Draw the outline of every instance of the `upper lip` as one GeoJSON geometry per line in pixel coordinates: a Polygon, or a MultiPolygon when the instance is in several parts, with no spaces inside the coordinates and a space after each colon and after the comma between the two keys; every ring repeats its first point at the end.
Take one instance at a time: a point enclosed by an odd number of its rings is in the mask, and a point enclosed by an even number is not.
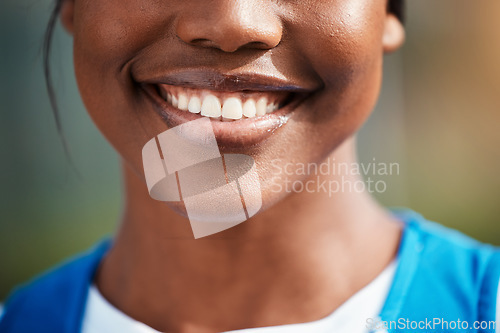
{"type": "Polygon", "coordinates": [[[185,70],[164,74],[159,74],[155,76],[141,79],[137,77],[135,78],[137,82],[145,84],[165,84],[189,88],[232,92],[251,91],[282,91],[302,93],[307,93],[319,89],[320,87],[305,83],[292,81],[271,75],[256,73],[223,73],[212,70],[185,70]]]}

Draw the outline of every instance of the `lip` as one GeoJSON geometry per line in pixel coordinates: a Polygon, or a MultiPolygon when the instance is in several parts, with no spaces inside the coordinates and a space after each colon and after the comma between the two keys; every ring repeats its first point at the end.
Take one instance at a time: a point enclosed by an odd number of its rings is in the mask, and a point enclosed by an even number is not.
{"type": "Polygon", "coordinates": [[[222,92],[243,92],[247,91],[270,92],[277,91],[293,93],[293,97],[286,105],[271,113],[259,117],[242,119],[228,122],[215,119],[210,119],[218,145],[221,149],[228,148],[242,149],[254,146],[262,143],[268,139],[279,129],[285,126],[298,106],[316,90],[311,87],[303,86],[299,84],[268,76],[252,74],[223,74],[211,71],[183,71],[164,76],[160,76],[136,81],[153,104],[155,110],[166,124],[170,128],[201,118],[201,114],[195,114],[177,109],[163,99],[159,94],[157,88],[158,84],[167,84],[181,87],[210,90],[222,92]]]}
{"type": "Polygon", "coordinates": [[[310,83],[292,81],[281,78],[277,76],[254,73],[229,73],[225,74],[211,70],[185,70],[171,73],[164,75],[160,74],[152,77],[143,78],[139,75],[135,77],[137,82],[149,84],[160,84],[160,83],[182,87],[232,92],[245,91],[285,91],[301,93],[307,93],[320,88],[310,83]]]}

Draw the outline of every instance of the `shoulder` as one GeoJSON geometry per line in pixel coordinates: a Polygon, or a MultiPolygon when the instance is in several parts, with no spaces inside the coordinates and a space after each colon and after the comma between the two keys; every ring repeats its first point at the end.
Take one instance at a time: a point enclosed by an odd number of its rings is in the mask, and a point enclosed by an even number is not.
{"type": "Polygon", "coordinates": [[[414,272],[408,291],[409,303],[422,305],[429,313],[435,308],[434,315],[441,313],[443,306],[447,308],[449,313],[453,313],[460,316],[465,314],[475,317],[494,318],[500,274],[500,251],[498,247],[480,242],[460,232],[443,226],[437,223],[427,220],[419,214],[411,212],[403,212],[401,219],[407,223],[404,238],[411,239],[401,253],[401,260],[404,267],[414,266],[414,272]],[[425,294],[434,297],[431,299],[422,296],[425,294]]]}
{"type": "Polygon", "coordinates": [[[6,302],[3,315],[0,319],[0,332],[6,332],[71,332],[74,325],[79,325],[78,319],[84,307],[88,289],[98,264],[109,247],[109,240],[105,240],[86,252],[73,257],[60,265],[42,274],[31,281],[15,289],[6,302]]]}
{"type": "Polygon", "coordinates": [[[433,265],[441,264],[443,269],[447,267],[451,267],[455,270],[470,272],[474,274],[473,278],[480,278],[483,270],[492,262],[498,264],[500,249],[495,246],[481,242],[470,237],[459,231],[444,226],[440,224],[426,219],[419,214],[413,213],[414,217],[408,222],[408,228],[414,230],[419,236],[423,254],[426,261],[433,265]]]}
{"type": "Polygon", "coordinates": [[[489,244],[483,243],[470,237],[459,231],[446,227],[443,225],[427,219],[415,212],[408,210],[395,210],[394,214],[402,220],[406,225],[407,233],[412,233],[417,235],[418,239],[418,243],[424,253],[433,253],[432,258],[426,258],[426,259],[439,261],[444,259],[448,262],[455,263],[455,261],[463,262],[464,259],[471,265],[479,265],[483,262],[491,261],[500,252],[500,248],[489,244]]]}

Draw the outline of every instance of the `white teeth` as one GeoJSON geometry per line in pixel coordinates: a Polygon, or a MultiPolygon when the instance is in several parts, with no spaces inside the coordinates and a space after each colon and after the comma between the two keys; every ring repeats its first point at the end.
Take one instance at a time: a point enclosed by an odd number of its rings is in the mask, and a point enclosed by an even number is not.
{"type": "Polygon", "coordinates": [[[252,99],[250,99],[246,101],[243,106],[243,115],[248,118],[255,117],[256,113],[256,105],[254,100],[252,99]]]}
{"type": "Polygon", "coordinates": [[[266,107],[266,113],[270,113],[272,112],[274,108],[274,104],[268,104],[266,107]]]}
{"type": "Polygon", "coordinates": [[[171,104],[175,107],[177,108],[178,106],[178,100],[176,96],[174,95],[172,95],[172,100],[171,104]]]}
{"type": "Polygon", "coordinates": [[[201,101],[198,97],[194,96],[190,99],[188,106],[188,108],[189,112],[194,113],[200,113],[201,109],[201,101]]]}
{"type": "Polygon", "coordinates": [[[273,103],[268,105],[267,105],[266,109],[266,113],[271,113],[275,111],[279,108],[279,105],[277,103],[273,103]]]}
{"type": "Polygon", "coordinates": [[[235,97],[232,97],[225,100],[222,110],[222,116],[223,118],[232,119],[241,119],[243,115],[242,103],[240,99],[235,97]]]}
{"type": "Polygon", "coordinates": [[[201,115],[215,118],[221,116],[221,104],[218,98],[213,95],[209,94],[204,99],[201,108],[201,115]]]}
{"type": "MultiPolygon", "coordinates": [[[[235,96],[227,97],[222,104],[220,99],[207,91],[202,91],[197,95],[189,92],[181,91],[175,94],[164,90],[160,90],[160,95],[170,104],[174,107],[184,111],[188,111],[195,114],[199,113],[203,116],[217,118],[222,116],[222,120],[229,121],[242,119],[243,117],[250,118],[262,116],[275,111],[280,108],[278,102],[270,103],[267,97],[260,97],[259,99],[249,98],[244,102],[239,96],[235,96]]],[[[237,95],[236,93],[231,95],[237,95]]]]}
{"type": "Polygon", "coordinates": [[[184,111],[188,110],[188,97],[184,94],[180,93],[178,99],[178,106],[177,106],[180,110],[184,110],[184,111]]]}
{"type": "Polygon", "coordinates": [[[267,98],[265,97],[263,97],[259,99],[256,104],[256,116],[262,116],[266,114],[267,108],[267,98]]]}

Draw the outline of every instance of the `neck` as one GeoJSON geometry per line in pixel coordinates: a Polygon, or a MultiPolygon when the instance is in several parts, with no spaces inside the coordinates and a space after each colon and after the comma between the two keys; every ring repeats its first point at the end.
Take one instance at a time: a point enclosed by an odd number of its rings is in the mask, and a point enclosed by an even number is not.
{"type": "MultiPolygon", "coordinates": [[[[183,332],[212,332],[259,326],[267,326],[316,320],[329,314],[357,291],[374,279],[394,258],[399,242],[400,226],[365,193],[340,191],[331,196],[324,192],[308,192],[294,193],[270,208],[258,214],[250,220],[219,234],[196,240],[192,236],[188,220],[174,212],[165,204],[151,200],[144,183],[125,167],[126,207],[121,226],[111,250],[101,266],[96,279],[99,289],[110,302],[129,315],[159,330],[183,332]]],[[[349,140],[331,156],[338,163],[355,163],[354,140],[349,140]]],[[[359,181],[358,176],[330,174],[315,176],[318,181],[359,181]]]]}

